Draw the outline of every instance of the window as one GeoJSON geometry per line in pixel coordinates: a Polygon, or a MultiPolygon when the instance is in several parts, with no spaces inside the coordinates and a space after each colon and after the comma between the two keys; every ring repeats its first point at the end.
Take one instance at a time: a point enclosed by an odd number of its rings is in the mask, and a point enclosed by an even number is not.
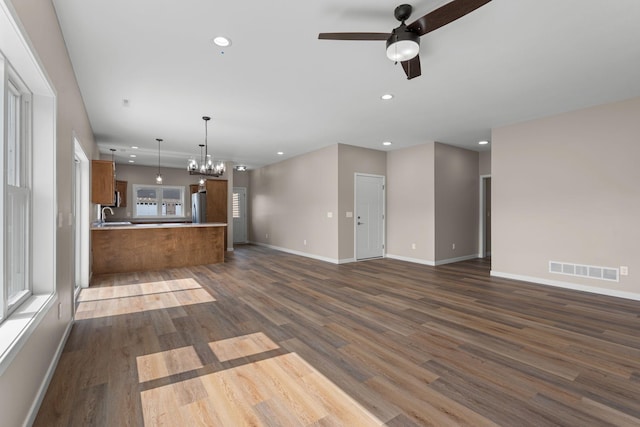
{"type": "Polygon", "coordinates": [[[30,226],[31,195],[28,171],[31,162],[29,157],[30,149],[29,121],[30,123],[30,94],[26,86],[12,68],[5,64],[8,72],[3,87],[6,94],[6,105],[5,124],[7,132],[5,141],[6,167],[4,175],[5,209],[4,248],[4,281],[0,319],[5,319],[23,302],[31,296],[31,290],[29,268],[30,238],[29,234],[30,226]]]}
{"type": "Polygon", "coordinates": [[[171,186],[149,186],[134,184],[133,187],[135,202],[135,208],[134,217],[139,218],[185,218],[184,200],[185,194],[185,187],[171,186]]]}
{"type": "MultiPolygon", "coordinates": [[[[5,0],[0,0],[0,25],[2,35],[0,39],[0,274],[2,281],[0,288],[0,377],[20,353],[25,344],[57,304],[58,319],[71,319],[72,309],[70,298],[57,294],[57,234],[67,232],[57,228],[58,224],[65,224],[66,206],[58,204],[56,161],[58,157],[56,144],[57,102],[54,90],[34,51],[30,51],[31,44],[22,33],[14,12],[5,0]]],[[[58,320],[49,315],[51,330],[58,320]]]]}

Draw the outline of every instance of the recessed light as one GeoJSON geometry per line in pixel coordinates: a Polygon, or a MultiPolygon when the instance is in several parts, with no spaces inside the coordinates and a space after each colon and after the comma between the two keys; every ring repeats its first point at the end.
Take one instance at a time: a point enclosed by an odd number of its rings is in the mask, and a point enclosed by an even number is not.
{"type": "Polygon", "coordinates": [[[384,100],[389,100],[393,99],[394,95],[392,94],[385,94],[381,96],[381,99],[384,100]]]}
{"type": "Polygon", "coordinates": [[[129,157],[133,158],[138,157],[134,154],[131,154],[129,157]]]}
{"type": "Polygon", "coordinates": [[[388,146],[392,145],[392,142],[388,141],[386,141],[382,143],[384,146],[388,146]]]}
{"type": "Polygon", "coordinates": [[[220,47],[227,47],[231,45],[231,41],[229,38],[222,36],[218,36],[213,39],[213,43],[220,47]]]}
{"type": "Polygon", "coordinates": [[[135,161],[134,160],[130,160],[127,162],[131,163],[135,163],[135,161]]]}
{"type": "Polygon", "coordinates": [[[284,152],[280,151],[276,153],[278,154],[276,155],[280,155],[280,156],[284,155],[284,152]]]}
{"type": "Polygon", "coordinates": [[[246,171],[247,169],[247,167],[243,165],[238,165],[235,167],[236,171],[246,171]]]}
{"type": "Polygon", "coordinates": [[[132,149],[137,149],[140,147],[136,146],[131,146],[132,149]]]}
{"type": "Polygon", "coordinates": [[[479,141],[478,144],[481,145],[485,145],[489,144],[489,141],[485,140],[481,140],[483,141],[479,141]]]}

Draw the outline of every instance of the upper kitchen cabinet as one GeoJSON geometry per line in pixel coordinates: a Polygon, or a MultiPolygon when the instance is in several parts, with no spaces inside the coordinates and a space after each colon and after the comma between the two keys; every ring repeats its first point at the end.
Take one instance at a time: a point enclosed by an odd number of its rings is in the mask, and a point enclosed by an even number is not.
{"type": "Polygon", "coordinates": [[[125,181],[116,180],[116,192],[119,194],[120,200],[118,207],[126,207],[127,205],[127,191],[128,183],[129,182],[125,181]]]}
{"type": "Polygon", "coordinates": [[[108,206],[115,204],[115,166],[114,162],[106,160],[92,160],[92,190],[91,199],[93,203],[108,206]]]}

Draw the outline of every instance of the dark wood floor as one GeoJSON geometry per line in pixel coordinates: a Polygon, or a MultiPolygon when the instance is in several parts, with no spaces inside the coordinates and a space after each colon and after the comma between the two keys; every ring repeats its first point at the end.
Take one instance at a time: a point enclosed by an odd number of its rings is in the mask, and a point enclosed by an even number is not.
{"type": "Polygon", "coordinates": [[[226,264],[167,270],[151,273],[107,275],[94,278],[92,287],[82,292],[76,322],[34,425],[38,426],[245,425],[385,425],[389,426],[446,425],[559,426],[640,425],[640,302],[636,302],[489,277],[489,266],[486,260],[474,260],[435,268],[385,259],[342,265],[335,265],[252,246],[241,246],[228,256],[226,264]]]}

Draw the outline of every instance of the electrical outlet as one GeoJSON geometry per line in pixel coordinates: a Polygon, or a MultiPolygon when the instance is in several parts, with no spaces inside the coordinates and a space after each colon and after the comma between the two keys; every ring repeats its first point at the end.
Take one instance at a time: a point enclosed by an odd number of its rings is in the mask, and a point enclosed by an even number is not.
{"type": "Polygon", "coordinates": [[[411,249],[415,250],[416,248],[416,243],[412,243],[411,245],[411,249]]]}
{"type": "Polygon", "coordinates": [[[267,238],[269,238],[269,234],[267,233],[265,234],[265,238],[269,239],[267,238]]]}
{"type": "Polygon", "coordinates": [[[623,276],[628,276],[629,272],[628,271],[628,266],[621,266],[620,269],[620,275],[623,276]]]}
{"type": "Polygon", "coordinates": [[[308,245],[307,244],[307,240],[306,239],[304,240],[303,241],[304,246],[308,245]]]}
{"type": "Polygon", "coordinates": [[[456,249],[456,245],[454,242],[452,245],[452,250],[455,250],[456,249]]]}
{"type": "Polygon", "coordinates": [[[332,218],[333,216],[333,212],[327,212],[327,218],[332,218]]]}
{"type": "Polygon", "coordinates": [[[346,218],[352,218],[353,216],[353,212],[346,212],[346,218]]]}

